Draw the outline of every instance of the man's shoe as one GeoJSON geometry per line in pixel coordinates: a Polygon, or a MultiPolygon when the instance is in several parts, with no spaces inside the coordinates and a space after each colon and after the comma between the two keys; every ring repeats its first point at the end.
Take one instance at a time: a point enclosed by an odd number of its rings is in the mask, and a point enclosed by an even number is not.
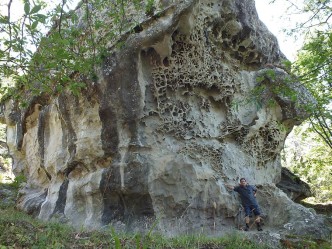
{"type": "Polygon", "coordinates": [[[249,231],[249,226],[250,225],[246,224],[244,231],[249,231]]]}
{"type": "Polygon", "coordinates": [[[262,227],[261,227],[260,223],[257,223],[257,230],[259,231],[263,231],[262,227]]]}

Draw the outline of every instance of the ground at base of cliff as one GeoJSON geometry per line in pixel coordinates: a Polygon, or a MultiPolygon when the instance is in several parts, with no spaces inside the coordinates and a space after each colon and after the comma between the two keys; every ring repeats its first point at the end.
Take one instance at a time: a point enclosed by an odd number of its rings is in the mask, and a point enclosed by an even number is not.
{"type": "Polygon", "coordinates": [[[17,194],[18,186],[7,184],[0,184],[0,249],[15,248],[111,248],[120,249],[127,248],[146,249],[150,248],[157,249],[217,249],[236,248],[249,249],[279,248],[332,248],[331,242],[325,241],[314,241],[303,238],[294,237],[290,236],[286,239],[280,240],[280,245],[276,247],[262,243],[258,243],[257,240],[251,239],[252,235],[264,236],[265,232],[250,231],[249,233],[242,231],[235,231],[221,237],[209,237],[202,234],[175,236],[171,238],[163,236],[154,232],[153,228],[148,232],[144,234],[128,234],[118,233],[111,227],[102,230],[92,231],[76,230],[67,225],[54,222],[44,222],[33,218],[25,213],[15,209],[15,198],[17,194]]]}
{"type": "Polygon", "coordinates": [[[331,201],[324,203],[320,203],[304,201],[301,201],[300,204],[308,208],[312,208],[319,214],[323,214],[332,217],[332,201],[331,201]]]}

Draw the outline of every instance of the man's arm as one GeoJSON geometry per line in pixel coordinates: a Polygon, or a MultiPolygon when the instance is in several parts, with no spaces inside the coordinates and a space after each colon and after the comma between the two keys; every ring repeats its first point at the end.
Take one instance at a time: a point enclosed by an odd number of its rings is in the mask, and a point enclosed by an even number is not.
{"type": "Polygon", "coordinates": [[[224,185],[230,190],[234,190],[234,186],[227,184],[224,185]]]}
{"type": "Polygon", "coordinates": [[[256,197],[257,190],[256,186],[251,186],[253,190],[254,197],[256,197]]]}
{"type": "Polygon", "coordinates": [[[239,186],[235,186],[235,187],[231,185],[227,184],[224,185],[230,190],[232,190],[238,192],[239,186]]]}

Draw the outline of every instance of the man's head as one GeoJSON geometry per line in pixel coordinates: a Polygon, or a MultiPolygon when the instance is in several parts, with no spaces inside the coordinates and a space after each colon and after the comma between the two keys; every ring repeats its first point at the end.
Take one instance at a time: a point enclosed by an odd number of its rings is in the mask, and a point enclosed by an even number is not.
{"type": "Polygon", "coordinates": [[[245,178],[241,178],[240,180],[240,184],[241,186],[245,186],[247,183],[245,178]]]}

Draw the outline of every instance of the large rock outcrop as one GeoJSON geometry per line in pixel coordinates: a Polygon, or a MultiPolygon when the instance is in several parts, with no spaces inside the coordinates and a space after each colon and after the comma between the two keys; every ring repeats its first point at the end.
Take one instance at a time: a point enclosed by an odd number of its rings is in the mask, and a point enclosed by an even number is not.
{"type": "Polygon", "coordinates": [[[259,186],[258,199],[266,216],[265,225],[274,231],[290,231],[300,234],[308,232],[318,237],[324,237],[328,232],[321,219],[309,210],[295,203],[275,185],[281,178],[280,153],[287,135],[293,126],[306,117],[302,104],[314,101],[301,85],[288,80],[289,76],[280,66],[285,58],[279,49],[276,39],[258,18],[253,0],[190,0],[186,1],[161,1],[162,10],[154,16],[143,21],[138,29],[125,35],[123,46],[110,46],[98,76],[98,81],[91,83],[79,98],[66,93],[50,98],[43,96],[33,99],[27,109],[19,109],[14,102],[7,101],[4,113],[7,125],[7,142],[14,161],[15,174],[24,174],[29,181],[22,190],[18,206],[42,219],[47,220],[58,217],[76,226],[95,228],[110,224],[134,229],[157,219],[157,228],[166,233],[202,230],[226,231],[234,226],[239,204],[239,197],[226,189],[225,184],[237,184],[240,177],[246,177],[249,182],[259,186]],[[282,87],[301,93],[297,99],[292,98],[283,91],[276,91],[282,87]]]}
{"type": "Polygon", "coordinates": [[[281,175],[281,179],[279,183],[278,182],[276,186],[281,189],[293,200],[299,203],[302,200],[308,197],[314,196],[311,190],[309,185],[305,182],[304,182],[297,176],[289,170],[288,169],[283,167],[282,170],[281,175]]]}

